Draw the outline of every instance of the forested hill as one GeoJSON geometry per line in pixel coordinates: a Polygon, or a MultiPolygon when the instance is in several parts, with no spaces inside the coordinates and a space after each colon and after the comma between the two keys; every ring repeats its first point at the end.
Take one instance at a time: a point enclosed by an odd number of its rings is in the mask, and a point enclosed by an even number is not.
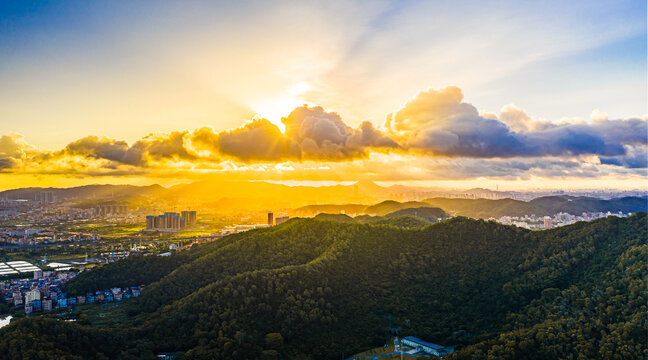
{"type": "Polygon", "coordinates": [[[430,223],[435,223],[450,216],[441,209],[433,207],[416,207],[414,208],[406,208],[389,213],[383,216],[377,216],[361,215],[353,218],[345,214],[338,214],[320,213],[314,217],[315,220],[326,221],[366,223],[401,226],[402,227],[420,227],[430,223]]]}
{"type": "Polygon", "coordinates": [[[587,223],[583,222],[551,230],[534,232],[484,221],[458,217],[431,225],[406,228],[392,225],[295,219],[278,226],[234,235],[167,257],[130,258],[80,275],[67,288],[71,292],[92,288],[98,282],[122,281],[130,276],[150,283],[139,298],[129,300],[119,307],[131,319],[114,328],[65,322],[46,317],[21,319],[0,330],[0,353],[9,358],[37,359],[39,354],[55,354],[61,358],[154,358],[155,353],[172,352],[185,359],[336,359],[383,344],[391,334],[410,335],[457,348],[454,358],[586,359],[639,358],[646,357],[646,259],[647,217],[645,212],[626,218],[611,217],[587,223]]]}

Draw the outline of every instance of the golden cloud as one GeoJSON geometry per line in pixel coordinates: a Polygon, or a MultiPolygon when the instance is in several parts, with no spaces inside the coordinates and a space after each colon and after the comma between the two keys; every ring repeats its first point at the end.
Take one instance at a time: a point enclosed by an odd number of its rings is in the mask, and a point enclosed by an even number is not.
{"type": "MultiPolygon", "coordinates": [[[[345,124],[340,115],[317,106],[300,106],[282,119],[285,132],[266,119],[256,118],[235,129],[219,132],[208,126],[193,130],[183,130],[148,135],[130,145],[124,141],[93,135],[76,140],[57,151],[44,151],[27,144],[22,136],[14,133],[0,136],[0,172],[62,174],[93,176],[148,174],[157,177],[181,172],[202,174],[211,172],[246,171],[298,172],[304,164],[323,173],[322,164],[339,164],[326,169],[372,171],[357,164],[376,164],[374,154],[392,158],[396,173],[403,172],[402,176],[410,176],[404,170],[418,174],[431,174],[424,168],[438,169],[443,167],[442,159],[457,159],[458,170],[451,170],[446,166],[442,173],[458,177],[486,175],[501,176],[509,169],[512,173],[546,172],[545,165],[557,175],[571,172],[580,157],[599,158],[598,166],[638,169],[646,168],[646,117],[614,120],[599,115],[593,123],[568,121],[556,123],[544,120],[534,120],[522,110],[512,105],[505,106],[499,114],[480,114],[474,106],[464,101],[461,89],[454,87],[422,91],[394,112],[388,114],[382,130],[367,121],[355,128],[345,124]],[[401,156],[420,159],[415,167],[402,165],[401,156]]],[[[588,168],[588,174],[595,174],[594,170],[588,168]]],[[[384,162],[375,166],[387,167],[384,162]]]]}

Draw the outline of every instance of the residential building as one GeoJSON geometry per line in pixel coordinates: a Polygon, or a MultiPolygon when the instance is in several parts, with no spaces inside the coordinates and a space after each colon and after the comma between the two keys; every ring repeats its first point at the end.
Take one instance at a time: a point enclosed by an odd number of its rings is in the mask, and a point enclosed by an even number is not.
{"type": "Polygon", "coordinates": [[[25,303],[28,304],[29,304],[35,300],[39,300],[40,302],[41,296],[40,291],[36,289],[29,291],[25,294],[25,303]]]}
{"type": "Polygon", "coordinates": [[[551,229],[552,227],[552,218],[548,216],[545,216],[543,220],[544,220],[544,228],[547,229],[551,229]]]}

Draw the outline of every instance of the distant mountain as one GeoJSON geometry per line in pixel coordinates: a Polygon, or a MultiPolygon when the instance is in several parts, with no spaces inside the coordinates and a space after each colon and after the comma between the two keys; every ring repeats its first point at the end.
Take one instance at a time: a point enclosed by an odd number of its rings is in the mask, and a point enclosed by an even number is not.
{"type": "MultiPolygon", "coordinates": [[[[261,210],[271,208],[295,208],[312,204],[330,204],[332,200],[341,203],[354,203],[358,201],[369,202],[384,199],[383,188],[371,182],[360,182],[356,185],[310,186],[291,186],[259,181],[241,181],[207,180],[174,187],[170,189],[173,198],[200,203],[208,204],[224,210],[261,210]],[[219,207],[217,202],[222,198],[234,198],[239,199],[240,203],[229,203],[225,206],[219,207]]],[[[310,216],[320,212],[334,212],[323,208],[315,213],[305,213],[301,216],[310,216]]],[[[354,213],[353,205],[348,212],[354,213]]],[[[308,208],[302,210],[309,212],[308,208]]]]}
{"type": "Polygon", "coordinates": [[[537,198],[528,202],[509,199],[494,200],[478,199],[459,199],[437,198],[427,199],[423,202],[443,209],[447,212],[475,218],[497,218],[503,216],[522,216],[526,215],[551,216],[561,212],[579,215],[585,212],[622,212],[627,213],[632,212],[647,211],[648,205],[648,197],[628,197],[606,200],[584,197],[558,196],[549,196],[537,198]]]}
{"type": "MultiPolygon", "coordinates": [[[[440,208],[447,213],[475,218],[498,218],[504,216],[523,216],[527,215],[546,216],[552,216],[561,212],[579,215],[585,212],[608,212],[616,213],[620,211],[624,213],[644,212],[648,210],[648,197],[626,197],[607,200],[585,197],[557,196],[550,196],[537,198],[528,202],[510,199],[489,200],[484,199],[433,198],[422,201],[399,202],[392,200],[388,200],[372,205],[366,206],[358,204],[323,205],[310,205],[293,210],[296,216],[311,216],[321,212],[331,213],[368,214],[383,216],[401,210],[428,207],[440,208]]],[[[406,211],[395,216],[417,216],[411,211],[406,211]]]]}
{"type": "Polygon", "coordinates": [[[124,185],[88,185],[68,188],[54,188],[50,187],[46,188],[36,187],[13,189],[0,192],[0,199],[7,200],[37,200],[39,195],[44,192],[52,192],[56,201],[85,200],[85,201],[118,200],[123,200],[139,196],[146,196],[150,197],[163,196],[168,190],[159,185],[142,186],[124,185]]]}
{"type": "Polygon", "coordinates": [[[381,345],[395,334],[416,336],[439,344],[456,346],[450,359],[547,359],[551,358],[640,359],[647,353],[645,307],[648,291],[645,285],[648,216],[643,213],[626,218],[611,217],[544,231],[533,231],[460,217],[417,228],[298,219],[273,227],[228,236],[219,241],[202,245],[165,257],[132,257],[80,274],[66,285],[68,295],[82,294],[89,290],[135,283],[148,283],[142,294],[113,308],[97,306],[79,307],[72,314],[37,316],[17,320],[0,329],[0,349],[7,358],[103,358],[154,358],[157,353],[173,353],[184,359],[339,359],[381,345]],[[119,325],[105,326],[105,313],[119,325]],[[78,322],[62,321],[67,316],[79,316],[78,322]]]}
{"type": "Polygon", "coordinates": [[[260,181],[220,180],[207,180],[186,184],[182,184],[166,188],[158,185],[144,186],[120,185],[92,185],[68,188],[23,188],[0,192],[0,200],[36,200],[42,192],[52,192],[56,201],[71,201],[84,206],[91,206],[96,203],[113,201],[136,202],[166,201],[189,204],[193,207],[205,206],[217,211],[229,212],[236,211],[256,211],[276,209],[293,209],[291,216],[313,216],[320,213],[372,214],[382,216],[398,210],[419,207],[438,207],[448,212],[476,218],[528,215],[552,215],[561,211],[576,214],[593,211],[629,212],[646,211],[646,197],[629,197],[604,200],[589,197],[555,196],[540,197],[528,202],[510,199],[489,200],[478,197],[497,198],[503,194],[480,188],[472,189],[461,193],[478,199],[435,197],[420,201],[401,202],[383,199],[398,198],[405,193],[418,196],[432,193],[397,185],[382,187],[370,181],[361,181],[350,185],[316,186],[291,186],[260,181]]]}
{"type": "MultiPolygon", "coordinates": [[[[206,180],[185,184],[181,184],[167,188],[158,185],[144,186],[120,185],[92,185],[68,188],[21,188],[0,192],[0,200],[37,200],[41,192],[53,192],[55,201],[72,201],[86,203],[101,201],[126,201],[139,197],[145,197],[151,200],[191,203],[195,206],[208,206],[225,211],[248,211],[283,208],[293,208],[315,203],[325,203],[331,201],[348,202],[360,200],[364,202],[371,202],[384,199],[386,195],[385,189],[371,182],[360,182],[356,185],[310,186],[291,186],[260,181],[224,180],[206,180]]],[[[352,214],[355,209],[348,209],[352,214]]]]}
{"type": "Polygon", "coordinates": [[[361,195],[375,197],[383,197],[389,195],[390,191],[389,189],[376,184],[374,182],[366,180],[362,180],[352,185],[358,188],[358,193],[361,195]]]}

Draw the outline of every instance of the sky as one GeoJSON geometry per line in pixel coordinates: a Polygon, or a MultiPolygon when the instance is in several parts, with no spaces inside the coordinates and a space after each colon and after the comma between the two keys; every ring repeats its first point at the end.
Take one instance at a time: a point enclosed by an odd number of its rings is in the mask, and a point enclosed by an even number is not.
{"type": "Polygon", "coordinates": [[[212,177],[258,180],[311,181],[340,181],[367,180],[470,186],[504,184],[511,188],[540,187],[584,187],[647,188],[647,117],[646,1],[464,1],[442,2],[420,1],[43,1],[2,1],[0,5],[0,189],[22,186],[68,186],[92,183],[174,184],[212,177]]]}

